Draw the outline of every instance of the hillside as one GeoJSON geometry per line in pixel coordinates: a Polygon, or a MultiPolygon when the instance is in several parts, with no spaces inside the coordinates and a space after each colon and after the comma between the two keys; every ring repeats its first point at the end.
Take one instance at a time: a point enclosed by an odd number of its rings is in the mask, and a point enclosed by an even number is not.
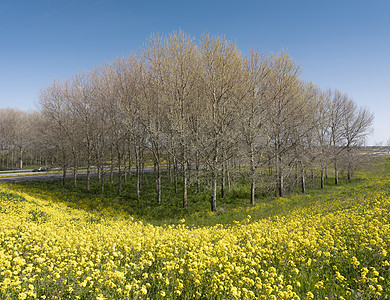
{"type": "Polygon", "coordinates": [[[388,299],[390,295],[390,262],[390,189],[389,164],[376,166],[376,173],[363,174],[353,183],[305,195],[277,199],[251,207],[239,208],[227,211],[224,224],[200,226],[205,218],[219,220],[221,213],[194,213],[174,224],[157,226],[133,217],[118,207],[102,205],[91,211],[88,198],[82,199],[75,205],[30,192],[25,187],[4,184],[0,186],[0,299],[193,299],[388,299]]]}

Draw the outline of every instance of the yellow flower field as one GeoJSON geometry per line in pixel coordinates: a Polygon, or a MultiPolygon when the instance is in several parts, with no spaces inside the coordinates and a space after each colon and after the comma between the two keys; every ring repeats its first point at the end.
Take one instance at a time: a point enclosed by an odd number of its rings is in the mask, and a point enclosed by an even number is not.
{"type": "Polygon", "coordinates": [[[181,225],[157,227],[134,220],[127,214],[104,209],[100,210],[99,214],[30,196],[27,191],[17,191],[6,185],[0,186],[0,299],[352,299],[388,299],[390,295],[390,213],[389,178],[379,178],[363,181],[357,185],[336,188],[332,193],[321,195],[314,199],[308,195],[279,199],[281,206],[293,203],[306,203],[295,207],[288,212],[267,219],[253,220],[250,216],[251,211],[262,207],[247,208],[248,216],[246,220],[230,225],[220,225],[196,228],[185,225],[185,219],[181,225]]]}

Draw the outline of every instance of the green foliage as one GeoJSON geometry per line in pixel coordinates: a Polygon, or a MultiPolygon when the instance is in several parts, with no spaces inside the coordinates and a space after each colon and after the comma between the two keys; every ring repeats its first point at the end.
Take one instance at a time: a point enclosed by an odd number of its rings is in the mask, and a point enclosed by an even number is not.
{"type": "Polygon", "coordinates": [[[27,219],[29,221],[35,222],[38,223],[44,223],[48,221],[50,216],[45,212],[38,209],[33,209],[28,212],[29,216],[27,219]]]}

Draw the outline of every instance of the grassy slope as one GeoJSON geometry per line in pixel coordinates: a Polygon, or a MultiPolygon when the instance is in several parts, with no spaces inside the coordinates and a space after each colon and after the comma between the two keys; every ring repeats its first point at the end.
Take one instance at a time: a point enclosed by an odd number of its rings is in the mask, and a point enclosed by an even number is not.
{"type": "Polygon", "coordinates": [[[226,299],[260,297],[267,299],[292,299],[326,299],[385,299],[390,296],[388,251],[390,254],[390,199],[389,164],[382,161],[358,180],[340,187],[329,186],[326,190],[311,191],[307,194],[281,198],[260,199],[258,205],[232,208],[236,203],[246,203],[246,194],[237,189],[220,205],[225,211],[216,214],[208,212],[207,193],[196,199],[198,204],[185,212],[179,208],[180,199],[160,208],[143,202],[138,215],[155,224],[167,221],[167,215],[178,212],[180,216],[170,219],[171,225],[180,223],[178,218],[185,217],[185,224],[161,227],[135,222],[128,213],[135,205],[128,194],[122,197],[97,196],[95,192],[88,193],[70,188],[60,189],[55,183],[2,185],[0,193],[0,299],[13,299],[36,296],[94,299],[101,297],[115,299],[140,297],[153,299],[164,298],[164,293],[172,298],[190,298],[197,294],[199,298],[226,299]]]}
{"type": "MultiPolygon", "coordinates": [[[[124,185],[122,195],[118,196],[115,187],[106,182],[104,195],[100,195],[100,187],[98,182],[92,180],[92,187],[89,192],[85,190],[85,179],[79,179],[77,188],[73,187],[73,182],[69,179],[66,186],[62,188],[61,181],[24,182],[11,185],[13,189],[21,191],[28,191],[29,194],[53,201],[64,203],[70,207],[82,208],[98,214],[103,207],[127,212],[133,217],[155,225],[172,224],[178,224],[181,219],[186,218],[187,224],[200,226],[205,225],[230,224],[235,220],[242,220],[246,218],[247,212],[251,213],[256,220],[288,212],[294,206],[312,202],[310,197],[314,196],[316,200],[332,191],[338,191],[333,182],[333,178],[329,178],[324,190],[314,189],[307,189],[307,196],[301,197],[292,197],[279,199],[271,195],[265,196],[258,196],[256,200],[257,205],[253,206],[249,204],[250,192],[250,185],[242,181],[232,186],[231,192],[226,192],[226,198],[217,200],[218,213],[210,213],[210,192],[204,189],[200,194],[196,193],[195,185],[189,186],[188,197],[188,208],[183,210],[180,182],[178,194],[175,194],[173,184],[169,184],[167,178],[163,178],[163,198],[162,205],[158,205],[155,200],[154,181],[152,174],[147,174],[143,180],[140,200],[136,199],[135,188],[135,177],[130,178],[128,184],[124,185]]],[[[360,175],[351,183],[341,180],[341,186],[347,185],[352,187],[361,181],[360,175]]]]}

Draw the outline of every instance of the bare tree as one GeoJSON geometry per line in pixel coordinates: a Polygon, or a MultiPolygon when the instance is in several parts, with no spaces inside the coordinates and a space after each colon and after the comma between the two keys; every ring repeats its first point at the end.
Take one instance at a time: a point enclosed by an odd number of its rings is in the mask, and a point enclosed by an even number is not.
{"type": "Polygon", "coordinates": [[[136,173],[136,192],[137,198],[140,198],[142,153],[145,146],[146,133],[140,119],[141,91],[142,70],[143,66],[141,60],[134,56],[130,56],[126,59],[119,59],[115,62],[117,75],[119,94],[119,102],[122,118],[121,120],[124,132],[124,138],[127,142],[128,161],[129,165],[128,170],[131,175],[131,153],[133,149],[135,155],[136,173]]]}
{"type": "Polygon", "coordinates": [[[58,155],[57,159],[61,163],[63,171],[63,177],[62,182],[64,186],[66,183],[66,178],[67,168],[69,164],[70,151],[70,146],[69,139],[71,135],[72,121],[70,117],[69,108],[64,97],[63,96],[64,84],[54,81],[53,84],[42,91],[39,104],[42,117],[45,123],[42,133],[41,140],[45,140],[47,144],[53,144],[57,150],[58,155]]]}
{"type": "Polygon", "coordinates": [[[249,160],[250,166],[251,193],[250,200],[250,204],[255,204],[256,174],[256,171],[258,167],[266,145],[264,138],[264,115],[266,107],[265,97],[267,77],[269,73],[269,68],[267,67],[268,61],[266,57],[260,55],[258,51],[251,50],[245,62],[246,82],[247,94],[242,104],[244,108],[244,112],[241,119],[241,135],[244,148],[243,152],[249,160]]]}
{"type": "Polygon", "coordinates": [[[314,180],[313,166],[313,162],[316,158],[314,150],[315,136],[315,129],[319,116],[317,115],[318,105],[317,97],[318,97],[317,89],[312,82],[303,82],[299,93],[301,96],[301,100],[297,103],[300,107],[300,117],[295,125],[295,135],[293,139],[293,146],[298,170],[300,170],[300,175],[296,177],[300,179],[302,193],[305,194],[306,190],[306,173],[308,166],[311,166],[312,172],[312,180],[314,180]]]}
{"type": "Polygon", "coordinates": [[[329,102],[330,138],[330,144],[332,152],[332,156],[334,168],[335,184],[338,185],[339,183],[339,166],[341,155],[345,149],[343,143],[343,127],[342,123],[346,113],[346,104],[348,100],[348,96],[336,90],[328,93],[332,94],[331,95],[331,101],[329,102]]]}
{"type": "Polygon", "coordinates": [[[318,91],[318,97],[317,99],[318,103],[316,113],[316,120],[314,132],[315,136],[315,154],[318,159],[320,167],[320,186],[323,190],[325,183],[325,176],[326,170],[329,160],[330,150],[330,146],[329,142],[330,138],[330,113],[329,109],[330,107],[329,103],[331,99],[329,91],[318,91]]]}
{"type": "Polygon", "coordinates": [[[140,120],[148,133],[149,144],[153,155],[153,160],[157,198],[157,203],[161,204],[162,199],[161,190],[161,162],[164,143],[162,133],[163,133],[162,124],[167,107],[163,104],[165,99],[163,89],[164,85],[161,74],[163,71],[162,67],[163,53],[159,46],[162,42],[162,38],[156,35],[152,35],[145,46],[143,54],[146,61],[146,67],[143,71],[142,76],[142,81],[141,96],[143,99],[143,104],[140,108],[141,116],[140,120]]]}
{"type": "Polygon", "coordinates": [[[6,152],[7,160],[7,165],[11,164],[13,168],[14,167],[18,167],[19,169],[23,169],[25,153],[29,147],[31,142],[30,134],[31,124],[31,114],[25,112],[17,109],[6,108],[1,110],[0,117],[1,137],[2,145],[2,149],[6,152]]]}
{"type": "Polygon", "coordinates": [[[151,66],[163,93],[162,97],[166,115],[162,116],[165,121],[161,128],[164,135],[164,140],[169,144],[164,146],[174,158],[174,160],[180,162],[182,174],[183,192],[183,207],[187,208],[187,192],[188,178],[187,169],[191,147],[191,137],[189,127],[189,117],[193,113],[191,104],[195,99],[195,89],[198,78],[197,74],[198,62],[198,52],[194,40],[181,31],[173,33],[167,37],[163,38],[155,38],[151,40],[151,47],[153,50],[153,55],[149,55],[151,66]],[[173,146],[177,144],[178,150],[177,152],[173,146]]]}
{"type": "Polygon", "coordinates": [[[272,58],[269,65],[270,71],[268,78],[266,99],[267,103],[266,120],[267,124],[266,131],[270,146],[270,156],[275,160],[276,182],[277,192],[281,198],[284,194],[285,167],[289,165],[286,154],[295,146],[295,142],[300,136],[295,134],[295,130],[298,123],[302,121],[301,106],[302,103],[299,92],[300,82],[298,78],[300,68],[295,63],[293,59],[286,53],[282,51],[281,53],[272,58]]]}
{"type": "Polygon", "coordinates": [[[367,136],[370,132],[374,117],[372,113],[369,112],[367,108],[358,108],[355,102],[349,99],[344,102],[345,108],[344,118],[342,120],[342,133],[341,135],[344,140],[344,147],[346,151],[347,179],[351,180],[353,171],[357,165],[358,155],[357,151],[358,147],[363,145],[367,136]]]}
{"type": "Polygon", "coordinates": [[[108,66],[104,64],[97,68],[90,73],[90,77],[92,86],[92,92],[94,116],[94,124],[93,137],[92,139],[93,143],[92,147],[95,158],[100,184],[100,189],[101,193],[104,193],[105,164],[108,151],[107,147],[109,139],[109,118],[106,104],[110,102],[111,92],[109,82],[110,78],[105,70],[108,66]]]}
{"type": "Polygon", "coordinates": [[[71,105],[77,119],[77,124],[79,131],[78,133],[80,142],[80,155],[82,155],[86,164],[86,171],[87,173],[86,188],[88,192],[90,188],[91,167],[93,157],[94,131],[96,119],[95,116],[96,109],[94,101],[93,86],[90,80],[90,74],[84,73],[74,75],[72,86],[71,105]]]}
{"type": "Polygon", "coordinates": [[[224,161],[229,159],[229,156],[234,145],[237,141],[238,131],[233,129],[238,128],[238,122],[242,109],[241,102],[245,95],[241,94],[240,84],[244,82],[243,61],[242,57],[237,49],[235,44],[227,41],[220,37],[215,38],[206,34],[202,37],[200,45],[200,56],[201,61],[200,84],[203,100],[202,104],[204,108],[201,113],[201,117],[200,131],[203,137],[200,139],[200,149],[203,156],[210,168],[212,173],[212,187],[211,208],[212,212],[217,210],[216,202],[217,198],[217,179],[219,167],[224,161]]]}
{"type": "Polygon", "coordinates": [[[76,74],[72,79],[61,82],[55,81],[42,92],[40,103],[41,121],[30,123],[40,128],[33,134],[21,134],[28,131],[14,124],[28,124],[28,120],[23,122],[13,122],[10,114],[0,113],[0,145],[3,155],[3,164],[18,161],[21,168],[28,151],[30,158],[32,151],[28,148],[38,147],[36,141],[30,145],[26,136],[42,139],[42,144],[47,145],[47,155],[56,157],[63,169],[63,184],[65,184],[67,168],[73,167],[74,181],[76,186],[78,167],[87,164],[87,190],[90,189],[91,166],[96,164],[102,193],[104,192],[106,162],[111,159],[111,183],[115,167],[119,173],[118,193],[122,193],[122,177],[127,160],[130,175],[134,158],[137,176],[136,193],[140,199],[141,175],[146,157],[153,159],[157,204],[162,202],[162,163],[166,158],[169,163],[168,173],[173,175],[177,192],[177,175],[182,172],[183,208],[188,206],[188,186],[191,181],[191,165],[195,162],[197,190],[200,191],[201,173],[205,173],[205,182],[211,174],[211,211],[217,211],[217,181],[221,182],[221,196],[224,197],[226,181],[230,187],[230,170],[240,171],[241,161],[249,164],[249,176],[251,183],[250,203],[255,204],[256,173],[261,163],[268,163],[269,179],[275,179],[273,185],[279,196],[283,196],[290,182],[295,189],[300,179],[302,192],[306,190],[307,171],[311,169],[313,182],[317,162],[320,166],[322,189],[329,161],[334,165],[336,185],[338,182],[338,172],[344,157],[350,180],[356,159],[355,151],[369,133],[373,118],[367,109],[360,108],[346,95],[333,90],[322,91],[312,83],[306,83],[299,78],[300,69],[291,56],[284,52],[267,57],[253,50],[246,57],[239,52],[234,42],[205,34],[197,45],[193,39],[181,31],[163,37],[152,34],[139,55],[134,55],[101,65],[89,72],[76,74]],[[232,160],[239,161],[235,166],[230,165],[232,160]]]}

